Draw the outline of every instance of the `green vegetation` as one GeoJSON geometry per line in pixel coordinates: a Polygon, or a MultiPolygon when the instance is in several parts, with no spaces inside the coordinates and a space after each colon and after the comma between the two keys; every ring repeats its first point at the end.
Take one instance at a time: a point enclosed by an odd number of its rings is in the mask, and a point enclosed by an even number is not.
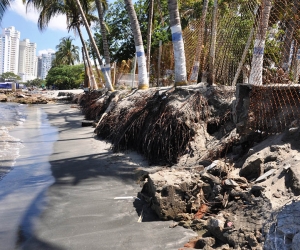
{"type": "Polygon", "coordinates": [[[24,85],[26,85],[28,87],[32,86],[39,87],[44,87],[45,85],[45,80],[44,80],[37,78],[36,79],[30,80],[24,83],[24,85]]]}
{"type": "Polygon", "coordinates": [[[21,80],[21,77],[17,75],[12,72],[6,72],[2,74],[1,77],[1,81],[14,80],[21,80]]]}
{"type": "Polygon", "coordinates": [[[46,78],[46,86],[49,87],[54,87],[60,89],[68,89],[79,88],[81,83],[83,83],[84,79],[84,65],[82,64],[80,65],[73,65],[75,66],[64,65],[53,67],[50,69],[46,78]]]}
{"type": "Polygon", "coordinates": [[[76,63],[75,62],[79,61],[79,47],[72,44],[72,43],[74,39],[69,36],[70,37],[64,37],[60,39],[60,43],[56,46],[57,51],[55,54],[55,60],[54,62],[55,66],[64,65],[73,65],[76,63]]]}

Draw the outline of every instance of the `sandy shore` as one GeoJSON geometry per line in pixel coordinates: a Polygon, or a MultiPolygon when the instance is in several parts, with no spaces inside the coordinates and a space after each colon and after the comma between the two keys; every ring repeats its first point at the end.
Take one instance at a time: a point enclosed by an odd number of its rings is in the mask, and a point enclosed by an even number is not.
{"type": "Polygon", "coordinates": [[[156,219],[154,215],[146,209],[146,205],[136,198],[124,199],[113,199],[117,197],[137,196],[141,188],[136,182],[136,171],[148,166],[142,157],[134,153],[123,154],[119,153],[115,154],[110,151],[110,144],[96,139],[93,133],[93,129],[89,127],[81,127],[81,122],[83,118],[78,109],[65,105],[44,105],[42,108],[46,113],[50,123],[58,131],[58,136],[53,145],[53,149],[49,159],[54,182],[46,192],[47,205],[39,217],[31,220],[33,229],[30,237],[21,235],[22,242],[19,249],[51,249],[55,250],[66,249],[140,249],[177,249],[183,246],[189,238],[195,236],[195,232],[180,227],[170,228],[171,221],[163,222],[156,219]],[[138,224],[139,215],[144,207],[144,215],[143,222],[138,224]]]}

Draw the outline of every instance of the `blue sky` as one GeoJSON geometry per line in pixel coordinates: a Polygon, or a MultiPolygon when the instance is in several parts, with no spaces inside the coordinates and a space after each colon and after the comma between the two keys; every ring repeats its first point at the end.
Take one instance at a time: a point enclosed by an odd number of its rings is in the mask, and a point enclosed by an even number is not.
{"type": "MultiPolygon", "coordinates": [[[[70,36],[76,39],[74,44],[81,48],[81,45],[79,37],[74,35],[73,31],[68,32],[66,28],[66,21],[64,16],[58,16],[51,21],[48,27],[45,31],[41,32],[37,27],[38,13],[32,9],[29,9],[26,14],[26,9],[21,0],[15,0],[11,2],[11,7],[5,13],[1,23],[1,34],[3,28],[14,26],[21,33],[20,40],[27,39],[37,44],[37,55],[49,51],[55,52],[55,47],[59,44],[59,40],[63,37],[70,36]]],[[[85,40],[88,37],[84,29],[82,29],[84,34],[85,40]]]]}

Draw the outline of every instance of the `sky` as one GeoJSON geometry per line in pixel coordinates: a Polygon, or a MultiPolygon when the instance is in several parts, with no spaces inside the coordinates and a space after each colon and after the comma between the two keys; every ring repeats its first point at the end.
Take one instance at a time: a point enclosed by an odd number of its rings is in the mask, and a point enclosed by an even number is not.
{"type": "MultiPolygon", "coordinates": [[[[0,24],[1,28],[1,34],[3,28],[7,28],[11,26],[14,26],[16,30],[20,31],[20,41],[24,39],[28,39],[32,42],[37,43],[37,55],[48,52],[55,52],[55,48],[59,43],[61,38],[65,37],[70,36],[74,38],[74,44],[81,48],[81,45],[79,36],[75,37],[74,32],[70,31],[69,34],[66,28],[66,20],[64,16],[58,16],[53,19],[49,24],[47,29],[43,32],[39,30],[37,25],[38,15],[36,11],[31,8],[26,11],[26,6],[23,5],[22,0],[15,0],[11,2],[11,7],[6,11],[0,24]]],[[[85,40],[89,39],[88,38],[86,31],[82,29],[85,40]]]]}

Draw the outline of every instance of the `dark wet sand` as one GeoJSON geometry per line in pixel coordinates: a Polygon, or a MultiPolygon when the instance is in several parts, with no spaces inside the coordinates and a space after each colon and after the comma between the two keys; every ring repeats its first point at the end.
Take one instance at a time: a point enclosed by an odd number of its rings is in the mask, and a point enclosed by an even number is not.
{"type": "Polygon", "coordinates": [[[46,249],[57,250],[70,249],[74,250],[91,249],[116,249],[120,250],[163,249],[177,249],[183,246],[195,233],[181,227],[169,228],[172,222],[151,221],[156,218],[149,212],[144,216],[144,222],[138,224],[139,213],[144,205],[141,201],[132,199],[126,200],[114,200],[114,197],[127,196],[136,196],[141,189],[136,183],[135,170],[146,165],[145,161],[135,153],[125,154],[114,154],[109,150],[110,145],[94,138],[93,129],[89,127],[81,127],[82,117],[77,109],[72,108],[68,105],[47,105],[42,108],[47,114],[51,125],[58,129],[58,138],[54,143],[53,151],[49,158],[51,169],[55,182],[47,191],[45,195],[47,202],[46,207],[38,218],[34,218],[30,237],[26,236],[20,237],[23,241],[19,248],[34,250],[46,249]]]}
{"type": "Polygon", "coordinates": [[[9,132],[13,137],[22,140],[22,146],[19,151],[20,155],[17,159],[13,169],[0,181],[0,250],[10,250],[15,249],[16,243],[31,233],[34,220],[43,208],[45,200],[45,193],[47,189],[54,181],[50,170],[49,157],[52,152],[53,142],[57,140],[58,134],[55,128],[51,127],[47,119],[47,115],[38,106],[27,108],[27,121],[9,132]]]}

